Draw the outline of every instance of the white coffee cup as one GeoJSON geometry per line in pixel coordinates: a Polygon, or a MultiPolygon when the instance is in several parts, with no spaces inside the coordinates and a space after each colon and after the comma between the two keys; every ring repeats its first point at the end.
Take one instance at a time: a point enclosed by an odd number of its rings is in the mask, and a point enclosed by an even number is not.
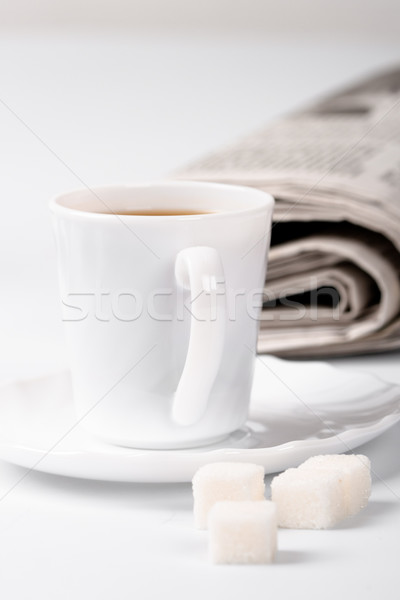
{"type": "Polygon", "coordinates": [[[274,201],[270,195],[252,188],[197,182],[168,182],[162,183],[84,189],[58,196],[50,202],[56,232],[63,313],[70,356],[74,399],[79,424],[103,440],[119,445],[152,449],[193,447],[212,443],[223,438],[243,425],[247,417],[255,356],[261,295],[264,283],[274,201]],[[187,214],[160,215],[125,214],[150,210],[161,213],[167,211],[187,214]],[[204,214],[189,213],[204,210],[204,214]]]}

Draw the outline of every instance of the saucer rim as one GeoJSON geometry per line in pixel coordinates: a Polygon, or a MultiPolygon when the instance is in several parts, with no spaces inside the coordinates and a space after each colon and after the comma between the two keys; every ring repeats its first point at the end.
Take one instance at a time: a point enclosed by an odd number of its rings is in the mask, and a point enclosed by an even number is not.
{"type": "MultiPolygon", "coordinates": [[[[374,421],[362,426],[350,427],[339,433],[323,438],[294,439],[274,446],[253,448],[226,446],[215,448],[211,446],[173,450],[169,449],[159,449],[153,450],[110,445],[96,440],[96,447],[91,451],[87,448],[72,450],[55,449],[44,450],[0,437],[0,459],[23,468],[49,474],[92,480],[116,482],[158,483],[189,482],[196,469],[203,464],[220,460],[237,460],[262,464],[266,474],[276,472],[275,466],[286,461],[293,467],[313,454],[341,453],[349,451],[373,439],[386,431],[400,420],[400,386],[373,374],[353,369],[341,369],[320,360],[306,363],[317,368],[328,367],[330,371],[341,372],[353,377],[360,376],[380,383],[385,391],[390,393],[396,403],[391,411],[374,421]],[[97,467],[81,465],[79,461],[94,457],[100,464],[102,459],[110,460],[114,463],[121,459],[128,461],[133,470],[128,476],[125,468],[114,473],[103,472],[97,467]],[[146,471],[146,465],[151,472],[151,463],[155,460],[167,460],[179,456],[178,464],[169,464],[170,470],[154,475],[146,471]]],[[[67,375],[68,369],[34,377],[4,381],[0,386],[0,395],[8,388],[36,383],[67,375]]],[[[249,422],[258,420],[251,416],[251,411],[258,402],[253,400],[250,406],[249,417],[242,429],[251,428],[249,422]]],[[[298,364],[305,361],[288,361],[272,358],[281,362],[298,364]]],[[[268,412],[265,408],[261,407],[264,412],[268,412]]],[[[80,431],[86,433],[81,427],[80,431]]]]}

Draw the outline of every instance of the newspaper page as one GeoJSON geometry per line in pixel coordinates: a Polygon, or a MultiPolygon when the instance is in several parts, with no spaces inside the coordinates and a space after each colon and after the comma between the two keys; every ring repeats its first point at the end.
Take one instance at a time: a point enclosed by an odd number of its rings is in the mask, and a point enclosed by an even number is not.
{"type": "Polygon", "coordinates": [[[276,200],[270,255],[258,344],[259,351],[285,356],[316,356],[374,352],[400,348],[400,67],[380,74],[283,118],[231,145],[204,158],[175,174],[177,178],[213,181],[253,186],[272,193],[276,200]]]}

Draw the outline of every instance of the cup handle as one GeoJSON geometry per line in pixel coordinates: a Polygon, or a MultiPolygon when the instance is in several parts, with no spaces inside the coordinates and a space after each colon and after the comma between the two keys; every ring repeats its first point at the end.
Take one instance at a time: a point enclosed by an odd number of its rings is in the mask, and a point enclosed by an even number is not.
{"type": "Polygon", "coordinates": [[[223,351],[226,325],[226,304],[224,271],[219,254],[213,247],[188,247],[177,254],[175,265],[175,276],[178,284],[184,288],[190,290],[190,309],[191,315],[190,336],[187,355],[182,374],[174,396],[172,411],[173,422],[183,426],[193,425],[200,420],[206,409],[210,392],[213,385],[220,366],[223,351]]]}

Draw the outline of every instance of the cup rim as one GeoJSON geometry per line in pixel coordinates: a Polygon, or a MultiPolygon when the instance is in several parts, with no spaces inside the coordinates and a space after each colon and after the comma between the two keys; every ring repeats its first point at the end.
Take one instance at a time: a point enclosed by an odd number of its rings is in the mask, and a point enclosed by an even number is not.
{"type": "Polygon", "coordinates": [[[142,222],[160,220],[170,221],[183,220],[211,219],[226,218],[230,216],[244,216],[264,213],[266,209],[272,209],[275,201],[272,195],[267,192],[255,187],[217,182],[182,180],[162,180],[158,181],[95,186],[91,187],[88,186],[74,189],[54,196],[49,202],[49,207],[52,213],[56,215],[72,218],[103,221],[115,217],[129,221],[138,221],[142,222]],[[235,208],[213,212],[195,214],[161,215],[124,214],[117,211],[105,212],[98,212],[75,208],[61,203],[82,193],[93,193],[97,198],[100,192],[122,191],[154,188],[155,189],[160,188],[201,189],[212,191],[213,189],[218,192],[234,190],[251,196],[253,201],[250,206],[246,206],[249,200],[243,200],[243,206],[235,208]]]}

